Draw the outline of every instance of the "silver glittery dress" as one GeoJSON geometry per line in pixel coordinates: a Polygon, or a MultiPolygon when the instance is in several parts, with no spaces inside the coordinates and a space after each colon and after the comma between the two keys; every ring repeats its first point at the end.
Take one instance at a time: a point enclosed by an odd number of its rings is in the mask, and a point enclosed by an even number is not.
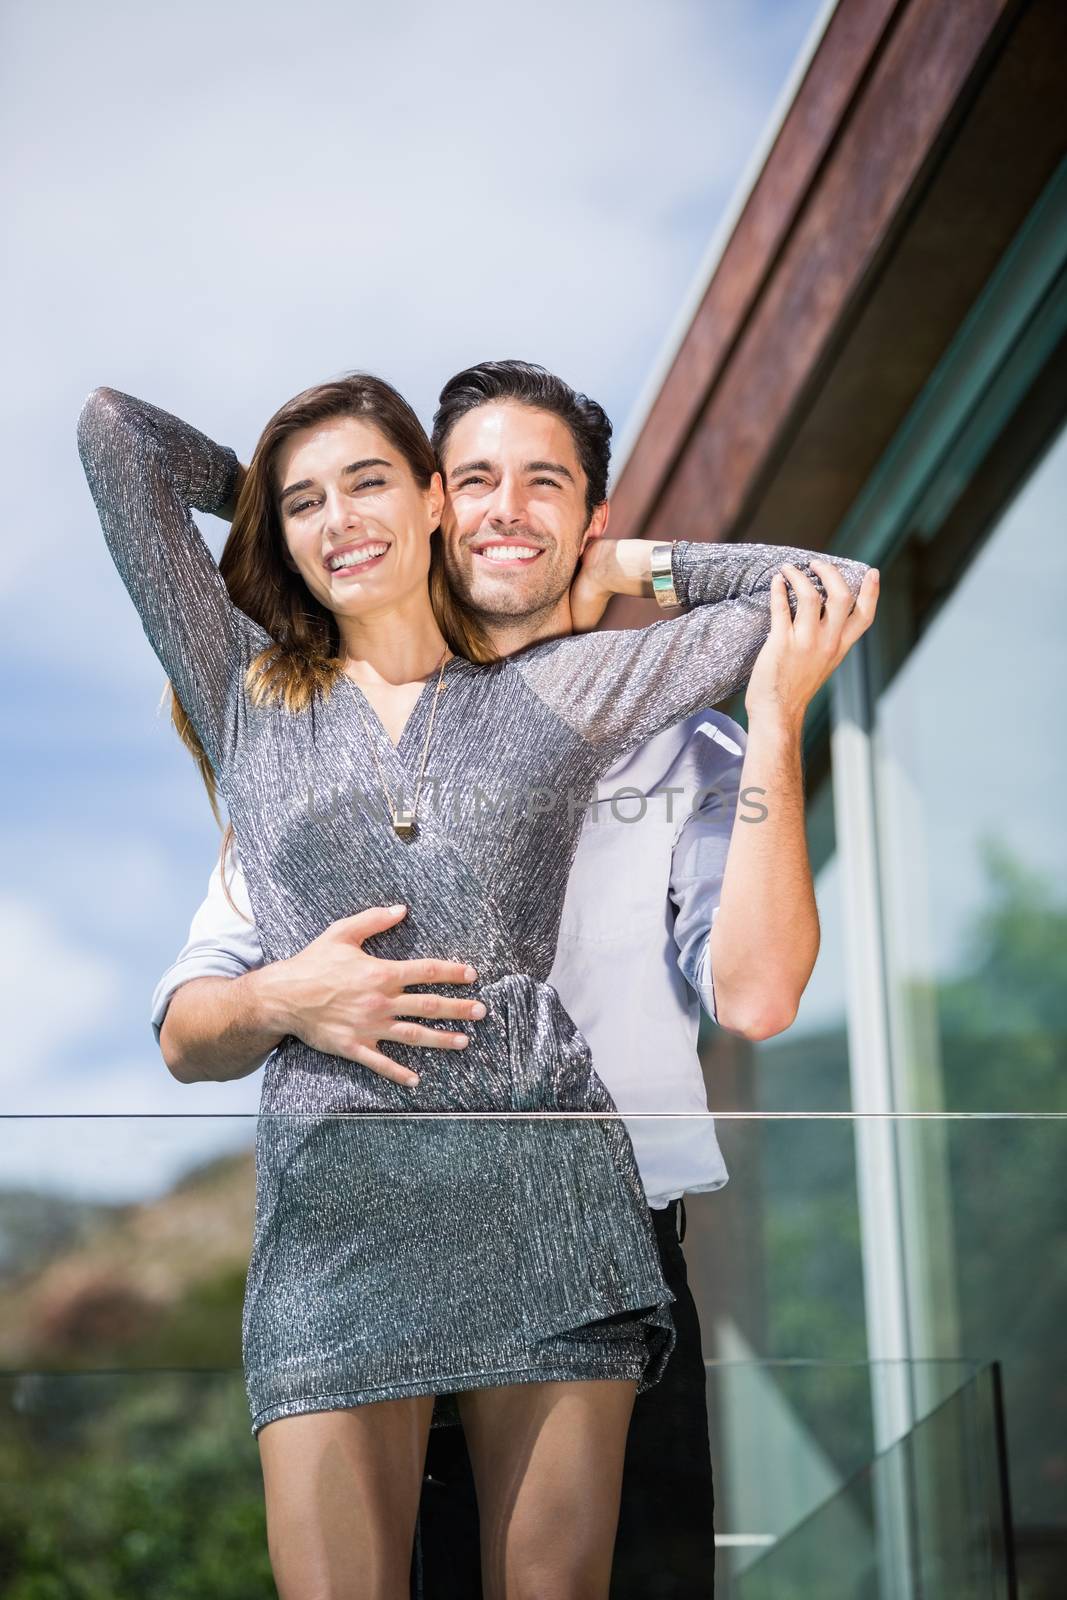
{"type": "MultiPolygon", "coordinates": [[[[408,916],[365,946],[381,958],[453,957],[474,963],[479,980],[462,989],[487,1005],[463,1052],[385,1044],[384,1052],[421,1072],[414,1090],[287,1036],[265,1068],[256,1138],[256,1218],[243,1312],[243,1356],[253,1432],[283,1416],[417,1394],[438,1394],[434,1425],[457,1421],[456,1391],[535,1380],[636,1377],[641,1393],[660,1379],[675,1338],[658,1251],[628,1132],[617,1117],[501,1117],[499,1113],[614,1112],[615,1103],[594,1069],[587,1044],[548,983],[570,865],[594,782],[629,748],[745,684],[770,627],[770,580],[783,560],[808,568],[811,551],[765,545],[676,542],[672,566],[683,611],[640,630],[596,632],[539,643],[488,667],[457,657],[446,663],[414,839],[399,839],[385,817],[368,735],[395,796],[410,803],[436,682],[427,680],[396,747],[350,678],[301,714],[251,705],[244,673],[271,637],[236,607],[189,510],[215,511],[230,498],[238,458],[163,410],[111,389],[93,390],[78,417],[78,447],[110,551],[147,634],[206,750],[239,840],[247,886],[267,962],[295,955],[335,920],[371,905],[408,904],[408,916]]],[[[856,595],[866,565],[830,556],[856,595]]]]}

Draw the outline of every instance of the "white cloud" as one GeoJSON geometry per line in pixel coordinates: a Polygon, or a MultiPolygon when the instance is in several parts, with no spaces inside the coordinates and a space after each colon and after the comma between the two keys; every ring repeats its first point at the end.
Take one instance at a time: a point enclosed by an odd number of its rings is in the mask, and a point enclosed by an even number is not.
{"type": "Polygon", "coordinates": [[[72,944],[60,923],[34,901],[6,894],[0,900],[0,997],[5,1023],[5,1049],[0,1055],[0,1084],[4,1112],[21,1108],[22,1097],[40,1082],[50,1063],[64,1051],[74,1051],[78,1041],[102,1023],[122,990],[117,964],[103,956],[72,944]]]}
{"type": "MultiPolygon", "coordinates": [[[[65,828],[58,838],[47,833],[23,835],[30,861],[35,863],[32,880],[47,902],[59,911],[65,903],[76,907],[79,923],[89,923],[104,947],[134,947],[158,928],[161,921],[176,928],[192,914],[211,867],[211,857],[205,853],[203,880],[191,883],[180,872],[172,841],[157,840],[137,830],[133,823],[151,823],[152,818],[131,817],[131,799],[119,774],[114,777],[116,808],[131,825],[119,836],[98,826],[65,828]]],[[[202,809],[211,826],[205,797],[202,809]]]]}

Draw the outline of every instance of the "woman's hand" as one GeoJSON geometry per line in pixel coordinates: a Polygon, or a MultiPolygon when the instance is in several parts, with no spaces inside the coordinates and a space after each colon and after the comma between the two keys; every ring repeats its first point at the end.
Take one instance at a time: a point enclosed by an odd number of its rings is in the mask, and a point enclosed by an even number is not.
{"type": "Polygon", "coordinates": [[[829,562],[813,559],[810,563],[826,589],[826,602],[803,571],[787,562],[773,578],[771,592],[771,631],[755,662],[744,700],[749,717],[778,715],[794,726],[802,724],[807,705],[874,620],[877,605],[879,574],[874,567],[865,575],[856,601],[838,570],[829,562]],[[795,619],[789,606],[786,578],[797,595],[797,609],[795,619]]]}
{"type": "Polygon", "coordinates": [[[232,523],[237,501],[247,474],[247,468],[239,462],[230,499],[215,513],[222,519],[232,523]]]}

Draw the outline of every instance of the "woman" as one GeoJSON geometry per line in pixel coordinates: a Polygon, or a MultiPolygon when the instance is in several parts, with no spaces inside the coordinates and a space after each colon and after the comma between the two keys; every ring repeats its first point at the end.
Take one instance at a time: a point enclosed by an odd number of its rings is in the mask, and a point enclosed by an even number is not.
{"type": "MultiPolygon", "coordinates": [[[[811,553],[788,547],[674,544],[672,572],[687,613],[642,630],[551,639],[496,662],[442,583],[435,534],[444,498],[431,450],[411,410],[387,384],[357,375],[298,395],[267,424],[241,486],[220,573],[188,511],[224,509],[239,479],[236,457],[161,410],[111,390],[94,390],[79,417],[79,447],[112,555],[228,804],[267,961],[291,956],[355,906],[404,902],[409,914],[377,937],[376,955],[415,960],[449,947],[474,963],[484,1018],[411,1088],[287,1038],[266,1067],[257,1137],[257,1221],[243,1319],[246,1384],[264,1469],[272,1560],[281,1595],[404,1593],[427,1427],[463,1417],[478,1486],[487,1596],[503,1596],[541,1570],[553,1495],[586,1511],[554,1554],[554,1592],[607,1593],[625,1435],[634,1395],[658,1380],[675,1338],[655,1240],[628,1135],[620,1119],[482,1120],[470,1113],[614,1112],[582,1037],[547,983],[571,857],[595,780],[630,747],[744,684],[769,629],[769,583],[782,560],[810,569],[811,553]],[[339,1472],[330,1483],[301,1471],[314,1429],[335,1428],[339,1472]],[[569,1421],[547,1425],[543,1397],[565,1385],[569,1421]],[[320,1526],[310,1543],[300,1517],[313,1504],[320,1526]],[[516,1506],[536,1506],[516,1542],[516,1506]],[[364,1513],[352,1525],[351,1486],[356,1484],[364,1513]]],[[[649,551],[641,542],[592,542],[582,561],[629,590],[649,551]]],[[[831,603],[852,603],[867,567],[825,557],[831,603]]],[[[444,1008],[444,974],[425,971],[426,1019],[471,1014],[444,1008]]],[[[402,1068],[426,1064],[426,1054],[396,1046],[402,1068]]]]}

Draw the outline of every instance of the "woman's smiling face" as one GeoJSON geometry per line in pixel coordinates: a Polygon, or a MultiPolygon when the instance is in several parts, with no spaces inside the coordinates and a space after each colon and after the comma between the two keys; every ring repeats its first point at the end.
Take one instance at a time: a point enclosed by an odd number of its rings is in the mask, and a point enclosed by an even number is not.
{"type": "Polygon", "coordinates": [[[402,452],[373,424],[352,416],[336,416],[293,433],[280,445],[274,465],[275,502],[290,565],[300,573],[312,594],[334,614],[357,615],[394,604],[419,586],[426,589],[430,558],[430,535],[439,523],[443,501],[440,476],[435,474],[426,490],[420,486],[402,452]]]}

